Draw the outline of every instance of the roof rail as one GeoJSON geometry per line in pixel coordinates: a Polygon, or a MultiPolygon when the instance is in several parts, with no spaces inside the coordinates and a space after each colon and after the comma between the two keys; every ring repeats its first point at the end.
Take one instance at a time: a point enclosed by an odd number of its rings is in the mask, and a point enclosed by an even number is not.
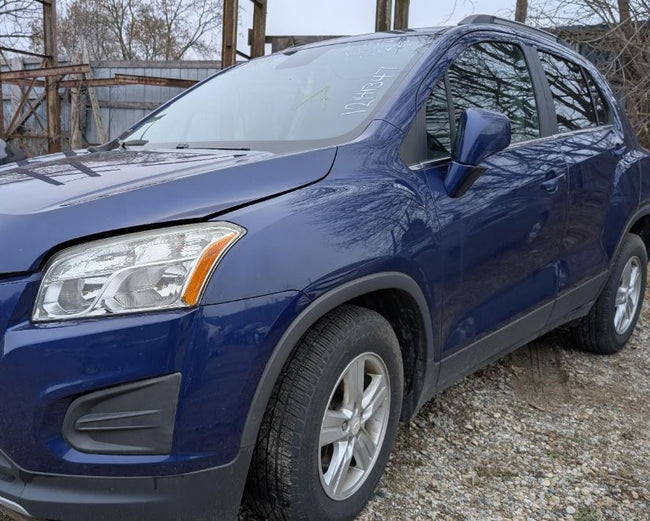
{"type": "Polygon", "coordinates": [[[569,44],[556,35],[548,31],[542,29],[538,29],[516,21],[506,19],[491,15],[478,14],[469,16],[460,21],[457,25],[484,24],[493,24],[513,28],[534,34],[544,36],[551,39],[564,46],[571,48],[569,44]]]}

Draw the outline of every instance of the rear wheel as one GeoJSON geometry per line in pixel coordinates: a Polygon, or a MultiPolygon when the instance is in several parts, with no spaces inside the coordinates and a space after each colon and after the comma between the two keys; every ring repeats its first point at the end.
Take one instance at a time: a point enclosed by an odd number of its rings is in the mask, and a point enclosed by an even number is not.
{"type": "Polygon", "coordinates": [[[324,317],[303,339],[279,379],[264,418],[249,475],[249,495],[253,507],[264,519],[290,521],[351,521],[369,500],[382,474],[394,442],[401,408],[403,381],[401,356],[397,339],[389,323],[377,312],[354,306],[344,306],[324,317]]]}
{"type": "Polygon", "coordinates": [[[644,243],[638,235],[628,234],[625,238],[611,270],[610,277],[602,293],[587,316],[580,320],[573,329],[573,340],[583,349],[598,354],[613,354],[618,352],[626,345],[634,330],[640,314],[646,290],[648,258],[644,243]]]}

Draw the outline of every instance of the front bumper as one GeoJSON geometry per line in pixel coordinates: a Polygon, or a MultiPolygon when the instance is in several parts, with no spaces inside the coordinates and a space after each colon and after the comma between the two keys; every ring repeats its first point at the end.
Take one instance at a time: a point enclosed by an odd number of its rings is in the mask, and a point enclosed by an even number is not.
{"type": "Polygon", "coordinates": [[[7,458],[0,454],[0,508],[23,517],[59,521],[139,521],[152,518],[158,521],[230,521],[236,519],[251,455],[250,449],[241,451],[231,464],[188,474],[160,477],[138,477],[124,478],[51,475],[30,473],[20,469],[7,458]]]}
{"type": "MultiPolygon", "coordinates": [[[[6,480],[0,463],[0,504],[19,512],[22,507],[30,517],[69,521],[114,519],[163,520],[200,519],[208,511],[212,519],[227,519],[236,512],[243,489],[251,447],[241,447],[242,432],[260,376],[280,336],[295,315],[300,293],[291,291],[186,310],[37,325],[28,320],[39,283],[38,275],[0,280],[0,452],[6,461],[6,480]],[[171,440],[154,447],[148,439],[133,450],[132,436],[90,436],[100,450],[73,436],[66,435],[66,418],[104,429],[122,428],[133,420],[110,415],[130,410],[120,393],[118,408],[114,408],[113,389],[139,387],[141,382],[162,380],[177,375],[179,384],[169,396],[177,396],[171,440]],[[83,411],[83,397],[107,396],[111,402],[98,417],[97,410],[83,411]],[[66,416],[76,403],[82,407],[76,415],[66,416]]],[[[146,416],[147,428],[171,425],[162,407],[156,407],[158,416],[146,416]]]]}

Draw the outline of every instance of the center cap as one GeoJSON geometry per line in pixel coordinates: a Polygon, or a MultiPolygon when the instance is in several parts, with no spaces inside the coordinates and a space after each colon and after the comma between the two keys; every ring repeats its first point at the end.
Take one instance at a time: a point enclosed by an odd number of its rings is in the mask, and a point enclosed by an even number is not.
{"type": "Polygon", "coordinates": [[[359,432],[361,427],[361,421],[359,417],[356,417],[351,420],[351,431],[352,435],[356,436],[359,432]]]}

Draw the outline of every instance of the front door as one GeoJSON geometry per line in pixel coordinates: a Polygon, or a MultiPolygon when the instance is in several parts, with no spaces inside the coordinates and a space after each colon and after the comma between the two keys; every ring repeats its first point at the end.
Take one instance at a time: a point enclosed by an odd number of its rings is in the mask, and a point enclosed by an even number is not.
{"type": "Polygon", "coordinates": [[[515,323],[510,332],[477,356],[486,358],[522,339],[532,337],[546,325],[557,293],[557,261],[566,219],[567,193],[566,165],[552,137],[542,135],[536,94],[523,49],[513,43],[483,42],[469,47],[460,54],[431,94],[426,109],[426,119],[430,162],[423,169],[434,197],[440,223],[444,253],[442,285],[442,358],[447,357],[508,324],[515,323]],[[448,196],[442,183],[449,161],[456,123],[464,110],[470,107],[492,109],[506,114],[512,122],[512,146],[483,163],[486,171],[463,197],[455,199],[448,196]]]}

